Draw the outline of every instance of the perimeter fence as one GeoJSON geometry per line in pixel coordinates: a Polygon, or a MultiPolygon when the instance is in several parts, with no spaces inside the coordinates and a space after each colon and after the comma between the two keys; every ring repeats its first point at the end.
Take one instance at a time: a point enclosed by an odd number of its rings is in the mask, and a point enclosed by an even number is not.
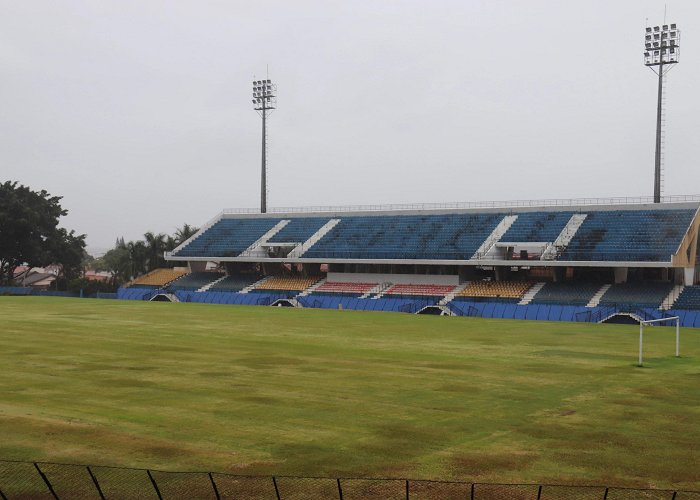
{"type": "Polygon", "coordinates": [[[454,500],[636,500],[700,500],[700,492],[667,490],[543,484],[493,484],[468,482],[398,479],[378,479],[240,475],[204,472],[170,472],[142,469],[35,462],[0,461],[0,499],[5,500],[78,500],[133,499],[146,500],[193,499],[298,500],[316,499],[343,500],[454,500]]]}

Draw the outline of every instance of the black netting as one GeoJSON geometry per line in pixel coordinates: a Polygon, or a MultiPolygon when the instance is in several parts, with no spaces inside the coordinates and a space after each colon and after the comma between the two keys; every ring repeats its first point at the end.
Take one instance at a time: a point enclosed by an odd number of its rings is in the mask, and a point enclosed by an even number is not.
{"type": "Polygon", "coordinates": [[[152,471],[151,474],[164,500],[189,498],[190,499],[215,499],[216,495],[211,481],[207,473],[184,473],[170,472],[152,471]]]}
{"type": "Polygon", "coordinates": [[[343,499],[346,500],[405,500],[406,496],[406,482],[401,480],[343,479],[340,482],[342,487],[343,499]]]}
{"type": "Polygon", "coordinates": [[[239,499],[254,500],[276,500],[276,495],[273,481],[271,477],[242,476],[238,476],[223,474],[212,474],[221,498],[239,500],[239,499]]]}
{"type": "Polygon", "coordinates": [[[45,463],[40,463],[39,466],[51,484],[56,494],[60,499],[67,498],[78,500],[99,500],[99,493],[85,466],[45,463]]]}
{"type": "Polygon", "coordinates": [[[0,491],[10,500],[53,500],[53,497],[45,483],[32,463],[8,462],[0,462],[0,491]]]}
{"type": "Polygon", "coordinates": [[[157,495],[147,474],[146,470],[136,469],[115,468],[98,466],[93,466],[91,469],[97,480],[106,499],[121,499],[126,498],[134,500],[157,500],[157,495]]]}
{"type": "Polygon", "coordinates": [[[673,496],[673,491],[661,490],[625,489],[627,488],[610,488],[608,491],[607,500],[671,500],[673,496]]]}
{"type": "Polygon", "coordinates": [[[602,500],[605,495],[605,487],[571,486],[547,485],[542,487],[541,500],[602,500]]]}
{"type": "Polygon", "coordinates": [[[412,500],[464,500],[470,498],[471,487],[470,483],[447,482],[431,481],[423,481],[413,480],[409,482],[409,498],[412,500]]]}
{"type": "MultiPolygon", "coordinates": [[[[187,498],[216,500],[217,491],[221,499],[276,500],[275,483],[281,500],[304,500],[308,499],[337,500],[342,496],[344,500],[402,500],[408,498],[412,500],[460,500],[473,498],[479,500],[537,500],[566,500],[683,500],[700,500],[700,492],[678,492],[675,497],[672,490],[608,488],[593,486],[491,484],[419,480],[373,479],[349,479],[282,477],[275,480],[270,476],[241,476],[218,473],[174,473],[152,471],[151,476],[164,500],[187,498]]],[[[60,500],[100,500],[97,484],[106,499],[158,500],[156,490],[146,469],[136,469],[39,463],[39,467],[60,500]]],[[[9,500],[53,500],[54,496],[34,464],[30,462],[0,462],[0,494],[9,500]]]]}
{"type": "Polygon", "coordinates": [[[474,491],[474,498],[480,500],[536,500],[538,494],[539,486],[535,485],[499,484],[475,484],[474,491]]]}
{"type": "Polygon", "coordinates": [[[309,499],[330,500],[339,500],[339,493],[336,479],[318,478],[290,478],[285,477],[276,479],[281,500],[305,500],[309,499]]]}

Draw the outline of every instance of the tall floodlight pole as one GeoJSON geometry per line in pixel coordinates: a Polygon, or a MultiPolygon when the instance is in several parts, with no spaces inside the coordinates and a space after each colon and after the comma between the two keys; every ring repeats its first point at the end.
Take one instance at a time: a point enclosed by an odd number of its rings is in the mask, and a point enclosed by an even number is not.
{"type": "Polygon", "coordinates": [[[276,108],[276,93],[277,87],[269,79],[253,81],[253,97],[252,101],[255,109],[259,113],[262,118],[262,147],[261,170],[261,213],[267,213],[267,198],[266,175],[267,171],[266,154],[267,145],[266,120],[269,113],[276,108]]]}
{"type": "Polygon", "coordinates": [[[665,74],[679,61],[680,45],[680,32],[675,24],[665,24],[661,26],[646,27],[645,38],[644,64],[657,74],[658,81],[656,137],[655,162],[654,189],[654,203],[661,203],[661,179],[662,157],[663,97],[663,81],[665,74]]]}

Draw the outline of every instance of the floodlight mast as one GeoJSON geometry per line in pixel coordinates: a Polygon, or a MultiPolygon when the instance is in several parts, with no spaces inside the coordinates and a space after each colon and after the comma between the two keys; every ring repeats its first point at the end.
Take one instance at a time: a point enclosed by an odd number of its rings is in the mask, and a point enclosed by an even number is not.
{"type": "Polygon", "coordinates": [[[657,74],[658,78],[657,113],[655,159],[654,192],[654,203],[660,203],[661,198],[662,178],[661,180],[662,157],[663,97],[663,78],[673,65],[679,62],[680,44],[680,32],[675,23],[671,24],[664,24],[660,26],[646,27],[645,32],[645,41],[644,64],[657,74]]]}
{"type": "Polygon", "coordinates": [[[266,176],[267,170],[266,155],[267,143],[266,122],[267,116],[272,110],[276,109],[277,102],[276,97],[277,86],[269,79],[257,80],[253,81],[253,97],[252,101],[255,109],[262,116],[262,143],[261,166],[261,213],[267,213],[267,195],[266,176]]]}

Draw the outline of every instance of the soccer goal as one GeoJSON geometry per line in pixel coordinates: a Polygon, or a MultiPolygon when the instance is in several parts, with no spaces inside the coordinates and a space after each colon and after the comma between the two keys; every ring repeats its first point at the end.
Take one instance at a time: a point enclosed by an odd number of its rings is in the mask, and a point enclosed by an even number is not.
{"type": "Polygon", "coordinates": [[[671,322],[675,321],[676,329],[676,341],[675,356],[680,358],[680,319],[677,315],[672,317],[670,317],[652,320],[640,320],[639,352],[639,359],[638,366],[643,366],[643,343],[644,327],[647,325],[652,325],[665,322],[671,322]]]}

